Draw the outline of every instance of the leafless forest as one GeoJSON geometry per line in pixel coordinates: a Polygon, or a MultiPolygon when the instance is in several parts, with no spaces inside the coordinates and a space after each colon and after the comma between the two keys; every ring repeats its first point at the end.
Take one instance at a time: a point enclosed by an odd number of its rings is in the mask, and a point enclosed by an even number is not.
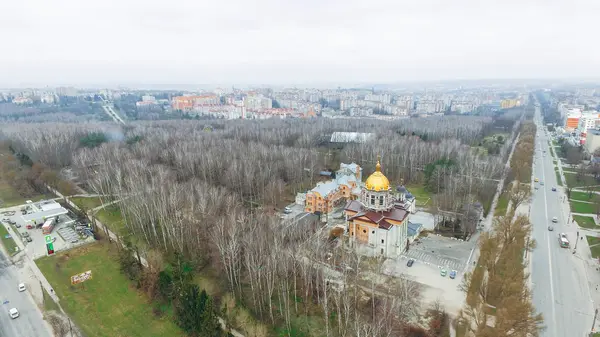
{"type": "Polygon", "coordinates": [[[57,170],[66,167],[74,168],[87,191],[115,196],[129,231],[149,246],[160,247],[162,252],[181,252],[202,268],[216,269],[222,277],[229,292],[261,321],[286,327],[286,332],[294,329],[299,316],[321,316],[326,336],[420,336],[408,331],[405,324],[418,309],[418,288],[409,282],[399,282],[392,294],[380,292],[366,299],[364,285],[359,281],[360,256],[336,251],[326,232],[282,223],[273,213],[297,192],[304,191],[316,180],[319,171],[352,161],[362,166],[366,175],[372,172],[377,154],[381,155],[384,172],[394,183],[423,184],[426,166],[441,161],[452,161],[453,165],[434,165],[433,170],[436,192],[435,207],[451,211],[459,210],[467,202],[481,201],[484,205],[490,201],[509,149],[510,141],[505,142],[497,156],[483,155],[472,149],[484,137],[495,132],[510,134],[514,129],[514,119],[496,120],[480,117],[438,117],[391,122],[355,120],[178,121],[135,122],[123,127],[102,123],[76,124],[58,123],[32,124],[8,124],[0,127],[0,137],[35,161],[57,170]],[[334,131],[376,132],[376,140],[362,144],[329,144],[329,137],[334,131]],[[94,147],[81,147],[81,138],[96,132],[105,133],[108,141],[94,147]]]}

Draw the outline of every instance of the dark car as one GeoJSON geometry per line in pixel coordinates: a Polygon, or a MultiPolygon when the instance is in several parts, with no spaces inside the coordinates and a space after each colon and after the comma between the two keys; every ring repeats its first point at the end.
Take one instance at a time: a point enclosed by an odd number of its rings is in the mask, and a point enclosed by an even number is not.
{"type": "Polygon", "coordinates": [[[28,242],[32,242],[33,241],[31,237],[29,236],[27,237],[26,238],[27,243],[28,242]]]}
{"type": "Polygon", "coordinates": [[[552,191],[556,191],[556,187],[552,187],[552,191]]]}
{"type": "Polygon", "coordinates": [[[414,264],[414,260],[413,259],[409,259],[407,263],[407,266],[410,267],[414,264]]]}

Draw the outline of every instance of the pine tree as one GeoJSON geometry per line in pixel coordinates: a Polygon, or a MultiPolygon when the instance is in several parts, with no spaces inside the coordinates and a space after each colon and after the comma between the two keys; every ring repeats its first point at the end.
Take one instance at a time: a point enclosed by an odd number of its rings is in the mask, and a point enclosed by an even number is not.
{"type": "Polygon", "coordinates": [[[179,298],[176,308],[176,316],[178,325],[187,333],[191,335],[196,335],[202,331],[203,323],[203,317],[208,297],[205,291],[200,292],[198,285],[187,285],[179,298]]]}
{"type": "Polygon", "coordinates": [[[214,307],[212,298],[207,296],[204,289],[202,293],[206,296],[206,300],[202,317],[202,327],[199,336],[202,337],[218,337],[222,335],[220,324],[216,315],[214,307]]]}

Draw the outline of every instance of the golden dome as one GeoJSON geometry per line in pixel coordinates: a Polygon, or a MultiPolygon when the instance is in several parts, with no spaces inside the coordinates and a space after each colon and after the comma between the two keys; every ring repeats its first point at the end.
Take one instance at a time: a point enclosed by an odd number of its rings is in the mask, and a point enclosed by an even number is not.
{"type": "Polygon", "coordinates": [[[390,185],[389,181],[385,175],[381,171],[381,165],[378,159],[376,166],[376,171],[368,177],[365,183],[366,189],[372,191],[387,191],[390,189],[390,185]]]}

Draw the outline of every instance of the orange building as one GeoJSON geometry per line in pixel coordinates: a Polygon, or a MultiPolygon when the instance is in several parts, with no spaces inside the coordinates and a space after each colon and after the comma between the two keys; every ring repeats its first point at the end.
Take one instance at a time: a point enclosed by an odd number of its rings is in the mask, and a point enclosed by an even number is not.
{"type": "Polygon", "coordinates": [[[334,211],[335,207],[343,205],[346,201],[358,198],[360,191],[358,185],[361,180],[362,174],[360,166],[354,163],[350,164],[341,163],[339,169],[336,173],[335,179],[326,182],[318,183],[316,187],[306,193],[305,207],[305,211],[311,213],[321,212],[324,216],[334,211]]]}
{"type": "Polygon", "coordinates": [[[568,116],[566,120],[565,127],[568,129],[574,129],[578,127],[580,117],[578,116],[568,116]]]}
{"type": "Polygon", "coordinates": [[[220,103],[219,97],[215,95],[197,95],[195,96],[177,96],[172,98],[172,107],[174,110],[187,111],[191,110],[195,107],[201,105],[215,105],[220,103]]]}

